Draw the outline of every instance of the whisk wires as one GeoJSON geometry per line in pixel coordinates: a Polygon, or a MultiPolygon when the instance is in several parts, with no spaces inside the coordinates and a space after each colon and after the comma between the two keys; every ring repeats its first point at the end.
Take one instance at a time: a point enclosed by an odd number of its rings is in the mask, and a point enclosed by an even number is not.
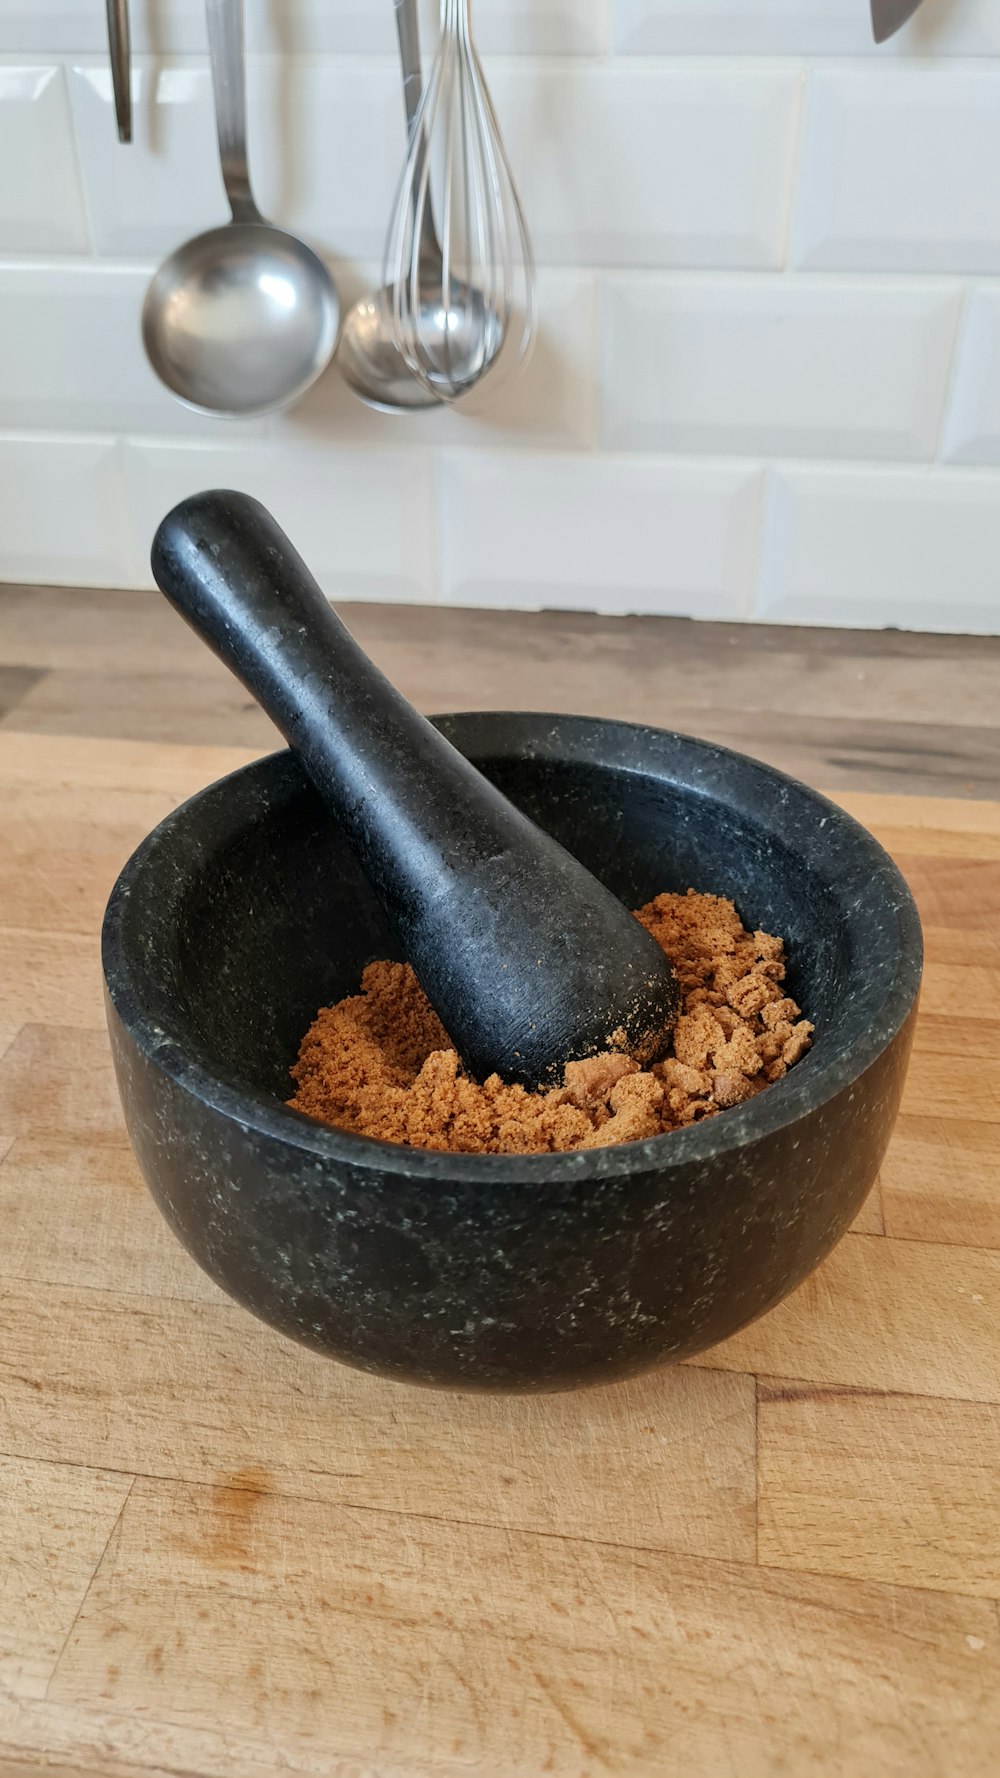
{"type": "Polygon", "coordinates": [[[488,374],[516,367],[528,354],[534,331],[534,269],[530,239],[496,114],[472,35],[469,0],[442,0],[440,44],[412,132],[387,238],[384,283],[391,294],[388,321],[395,345],[415,378],[441,401],[457,402],[488,374]]]}

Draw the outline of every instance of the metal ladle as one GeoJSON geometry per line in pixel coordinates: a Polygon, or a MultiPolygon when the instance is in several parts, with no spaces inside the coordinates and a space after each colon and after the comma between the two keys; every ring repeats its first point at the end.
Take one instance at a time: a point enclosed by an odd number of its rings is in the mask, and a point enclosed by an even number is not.
{"type": "Polygon", "coordinates": [[[152,367],[170,390],[191,407],[232,416],[260,415],[286,407],[298,399],[323,372],[336,347],[341,312],[336,290],[324,263],[301,240],[265,221],[252,196],[247,159],[244,0],[205,0],[221,167],[233,220],[184,243],[160,267],[147,291],[142,316],[143,341],[152,367]]]}
{"type": "MultiPolygon", "coordinates": [[[[357,301],[346,316],[337,361],[346,382],[356,396],[375,409],[389,413],[416,411],[441,405],[441,398],[416,378],[393,340],[393,290],[388,286],[357,301]]],[[[466,296],[460,313],[457,307],[446,315],[440,296],[442,280],[442,254],[428,197],[420,221],[419,253],[429,272],[424,284],[430,289],[437,285],[437,297],[428,299],[423,317],[424,330],[436,329],[443,339],[463,325],[469,304],[466,296]]],[[[422,85],[417,0],[394,0],[409,141],[421,109],[422,85]]]]}

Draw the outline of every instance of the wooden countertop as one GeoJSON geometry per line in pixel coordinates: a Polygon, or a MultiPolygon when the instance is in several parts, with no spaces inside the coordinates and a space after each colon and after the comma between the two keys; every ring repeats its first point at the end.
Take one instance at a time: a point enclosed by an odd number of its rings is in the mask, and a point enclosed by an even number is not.
{"type": "MultiPolygon", "coordinates": [[[[815,785],[831,788],[1000,799],[1000,638],[694,622],[683,619],[355,604],[340,608],[352,632],[406,696],[424,710],[515,709],[573,712],[674,728],[748,752],[815,785]]],[[[242,688],[157,595],[136,592],[0,586],[0,730],[273,748],[275,731],[242,688]]]]}
{"type": "Polygon", "coordinates": [[[540,1400],[463,1398],[391,1386],[297,1350],[221,1296],[176,1244],[146,1195],[124,1136],[103,1027],[96,934],[106,894],[128,850],[183,796],[248,756],[233,749],[3,732],[0,744],[0,1772],[200,1778],[439,1778],[614,1774],[618,1778],[985,1777],[1000,1757],[1000,804],[849,793],[841,798],[897,856],[921,903],[929,950],[926,992],[903,1116],[880,1182],[851,1235],[789,1302],[698,1362],[604,1390],[540,1400]]]}

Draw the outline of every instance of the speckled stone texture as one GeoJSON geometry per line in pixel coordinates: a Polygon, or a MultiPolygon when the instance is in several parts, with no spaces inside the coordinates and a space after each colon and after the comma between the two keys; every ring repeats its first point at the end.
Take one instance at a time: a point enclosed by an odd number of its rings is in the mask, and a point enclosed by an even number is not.
{"type": "Polygon", "coordinates": [[[450,1156],[393,1147],[319,1126],[282,1105],[299,1039],[319,1007],[354,991],[365,962],[400,953],[348,848],[288,752],[270,756],[210,788],[165,820],[126,865],[109,904],[103,933],[109,1028],[128,1130],[154,1197],[190,1253],[231,1296],[290,1336],[346,1362],[404,1379],[458,1388],[541,1390],[602,1381],[698,1353],[774,1305],[824,1258],[852,1221],[877,1174],[900,1103],[923,960],[918,917],[904,880],[875,840],[827,801],[777,772],[720,748],[658,730],[577,718],[479,713],[438,719],[447,736],[517,803],[570,849],[629,906],[686,887],[731,895],[746,923],[787,939],[790,992],[817,1027],[813,1050],[784,1079],[747,1104],[680,1132],[617,1148],[536,1157],[450,1156]]]}

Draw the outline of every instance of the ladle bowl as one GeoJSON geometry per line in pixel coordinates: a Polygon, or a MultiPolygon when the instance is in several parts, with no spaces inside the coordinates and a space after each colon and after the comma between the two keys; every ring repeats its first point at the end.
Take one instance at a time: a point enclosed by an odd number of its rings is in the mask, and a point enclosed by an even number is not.
{"type": "Polygon", "coordinates": [[[152,366],[162,381],[187,404],[203,410],[241,416],[265,414],[289,406],[306,391],[327,366],[338,340],[339,307],[328,273],[318,256],[301,240],[261,220],[221,225],[186,242],[161,265],[146,294],[142,320],[144,345],[152,366]]]}
{"type": "Polygon", "coordinates": [[[296,237],[264,220],[253,197],[248,164],[244,0],[205,0],[221,170],[233,221],[202,233],[179,246],[160,267],[148,287],[142,311],[142,336],[148,359],[163,383],[187,406],[229,417],[261,416],[291,406],[322,374],[336,349],[340,323],[340,302],[329,271],[315,252],[296,237]]]}

